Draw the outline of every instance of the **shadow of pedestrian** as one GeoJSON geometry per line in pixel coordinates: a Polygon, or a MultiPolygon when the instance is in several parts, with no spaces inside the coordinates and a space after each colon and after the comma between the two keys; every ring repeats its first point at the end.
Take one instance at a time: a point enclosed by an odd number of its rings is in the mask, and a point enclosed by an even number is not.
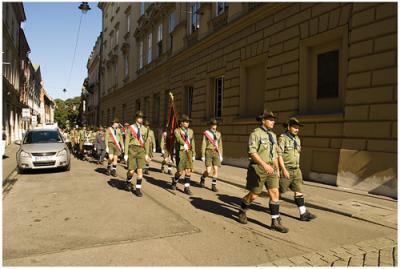
{"type": "Polygon", "coordinates": [[[202,198],[198,197],[190,197],[191,201],[191,203],[195,208],[208,212],[223,216],[229,219],[236,220],[237,222],[236,212],[228,208],[223,204],[210,200],[206,200],[202,198]]]}
{"type": "Polygon", "coordinates": [[[171,185],[170,182],[165,182],[167,181],[157,179],[153,177],[146,175],[144,175],[144,179],[149,183],[153,185],[157,186],[164,189],[171,189],[171,185]]]}
{"type": "MultiPolygon", "coordinates": [[[[223,194],[217,194],[219,200],[225,203],[238,208],[238,210],[240,206],[242,201],[242,198],[223,194]]],[[[269,205],[267,204],[264,206],[257,204],[254,201],[250,206],[249,210],[255,210],[260,212],[264,212],[270,214],[270,212],[269,205]]],[[[298,220],[298,217],[295,217],[291,215],[289,215],[280,211],[280,214],[287,217],[298,220]]]]}
{"type": "Polygon", "coordinates": [[[112,178],[107,181],[108,185],[119,190],[125,191],[128,192],[130,191],[128,191],[126,185],[127,187],[126,181],[117,179],[116,178],[112,178]]]}
{"type": "Polygon", "coordinates": [[[3,155],[2,157],[3,161],[4,159],[8,159],[10,157],[6,155],[3,155]]]}
{"type": "Polygon", "coordinates": [[[95,172],[103,174],[106,174],[107,170],[107,168],[101,167],[98,168],[97,169],[96,167],[95,172]]]}

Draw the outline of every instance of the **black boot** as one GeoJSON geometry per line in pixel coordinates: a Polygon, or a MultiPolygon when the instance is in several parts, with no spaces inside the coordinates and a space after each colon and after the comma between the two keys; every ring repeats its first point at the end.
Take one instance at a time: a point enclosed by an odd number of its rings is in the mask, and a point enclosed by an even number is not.
{"type": "Polygon", "coordinates": [[[144,196],[143,195],[140,188],[136,188],[134,192],[136,196],[140,197],[144,196]]]}
{"type": "Polygon", "coordinates": [[[171,175],[172,175],[172,169],[168,169],[168,174],[171,175]]]}
{"type": "Polygon", "coordinates": [[[126,183],[126,187],[127,191],[132,192],[132,188],[133,190],[132,185],[131,181],[128,181],[127,179],[126,183]]]}
{"type": "Polygon", "coordinates": [[[188,195],[192,195],[192,191],[191,193],[190,187],[185,187],[184,189],[184,193],[186,193],[188,195]]]}
{"type": "Polygon", "coordinates": [[[205,179],[202,175],[200,183],[200,187],[203,188],[205,187],[205,179]]]}
{"type": "Polygon", "coordinates": [[[286,233],[290,230],[289,229],[283,226],[281,222],[281,218],[279,217],[277,218],[273,218],[271,224],[271,230],[277,231],[282,233],[286,233]]]}
{"type": "Polygon", "coordinates": [[[162,173],[164,173],[164,165],[162,165],[160,171],[162,173]]]}
{"type": "Polygon", "coordinates": [[[241,210],[239,210],[239,214],[238,219],[239,223],[246,224],[247,224],[247,216],[245,211],[241,210]]]}
{"type": "Polygon", "coordinates": [[[116,169],[112,169],[111,172],[111,174],[114,178],[117,174],[116,173],[116,169]]]}
{"type": "Polygon", "coordinates": [[[105,173],[108,177],[111,173],[111,166],[108,166],[106,172],[105,173]]]}
{"type": "Polygon", "coordinates": [[[308,211],[306,211],[306,212],[300,215],[300,220],[303,221],[309,221],[316,218],[316,215],[315,215],[308,211]]]}
{"type": "Polygon", "coordinates": [[[172,180],[171,188],[172,190],[176,190],[177,186],[177,181],[178,183],[179,178],[177,179],[173,177],[172,180]]]}
{"type": "Polygon", "coordinates": [[[212,191],[214,192],[218,192],[218,189],[217,189],[215,184],[212,184],[212,191]]]}

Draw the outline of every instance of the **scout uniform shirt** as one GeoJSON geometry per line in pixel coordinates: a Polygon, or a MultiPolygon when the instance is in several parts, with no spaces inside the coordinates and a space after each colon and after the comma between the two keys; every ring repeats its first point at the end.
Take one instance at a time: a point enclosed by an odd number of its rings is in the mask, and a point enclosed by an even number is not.
{"type": "MultiPolygon", "coordinates": [[[[263,126],[261,126],[253,130],[250,136],[249,141],[249,145],[248,150],[249,158],[252,153],[258,153],[261,159],[269,165],[273,165],[274,160],[277,158],[280,151],[277,142],[276,134],[269,130],[263,126]]],[[[254,163],[251,158],[251,163],[254,163]]]]}
{"type": "Polygon", "coordinates": [[[134,124],[129,126],[127,129],[125,140],[125,149],[128,149],[130,145],[131,146],[136,146],[143,147],[145,151],[146,155],[147,155],[149,151],[149,146],[147,138],[146,140],[148,130],[147,129],[147,128],[142,125],[139,128],[136,123],[134,124]],[[132,132],[132,128],[137,132],[136,135],[140,136],[141,140],[140,141],[134,136],[132,132]]]}
{"type": "Polygon", "coordinates": [[[123,151],[124,147],[124,146],[121,130],[118,128],[115,129],[111,127],[110,127],[105,130],[105,143],[106,147],[108,147],[110,151],[109,154],[114,154],[114,148],[117,149],[118,149],[113,140],[113,138],[110,132],[111,131],[112,131],[116,139],[116,142],[119,143],[120,148],[121,146],[121,151],[123,151]]]}
{"type": "Polygon", "coordinates": [[[181,132],[184,132],[186,136],[186,139],[190,142],[189,151],[193,151],[193,156],[197,155],[195,153],[195,143],[193,130],[190,128],[186,129],[186,130],[183,128],[176,128],[174,132],[177,143],[178,143],[179,151],[184,150],[184,144],[187,144],[182,136],[181,132]]]}
{"type": "Polygon", "coordinates": [[[280,148],[280,155],[282,156],[284,163],[285,167],[289,169],[296,169],[300,167],[300,160],[301,144],[300,139],[298,136],[294,136],[288,132],[285,132],[279,136],[278,143],[278,144],[280,148]]]}
{"type": "MultiPolygon", "coordinates": [[[[213,132],[212,130],[206,130],[205,133],[206,131],[208,136],[209,134],[214,142],[215,140],[218,147],[218,152],[220,156],[223,156],[223,152],[222,141],[221,137],[222,137],[221,133],[217,131],[213,132]]],[[[204,132],[203,134],[203,138],[201,152],[202,150],[202,157],[206,156],[205,155],[206,150],[211,150],[215,151],[215,147],[213,143],[211,143],[208,137],[207,138],[204,132]]]]}

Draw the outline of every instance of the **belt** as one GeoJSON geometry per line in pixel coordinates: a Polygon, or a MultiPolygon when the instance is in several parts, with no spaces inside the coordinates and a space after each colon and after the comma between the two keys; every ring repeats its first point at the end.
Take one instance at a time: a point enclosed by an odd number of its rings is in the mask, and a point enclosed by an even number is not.
{"type": "Polygon", "coordinates": [[[135,147],[144,148],[140,145],[131,145],[133,144],[129,145],[129,147],[135,147]]]}
{"type": "Polygon", "coordinates": [[[287,169],[292,170],[296,170],[300,168],[301,167],[287,167],[287,169]]]}

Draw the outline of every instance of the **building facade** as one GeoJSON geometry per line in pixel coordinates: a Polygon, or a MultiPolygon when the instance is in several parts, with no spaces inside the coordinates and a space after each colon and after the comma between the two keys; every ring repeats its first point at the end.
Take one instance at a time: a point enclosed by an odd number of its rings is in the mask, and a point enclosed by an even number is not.
{"type": "Polygon", "coordinates": [[[20,39],[21,22],[26,20],[24,9],[22,3],[17,3],[5,2],[3,5],[3,82],[3,115],[2,126],[7,135],[6,143],[8,144],[16,140],[21,139],[22,135],[20,129],[22,125],[22,110],[23,106],[20,101],[20,64],[21,60],[20,39]]]}
{"type": "Polygon", "coordinates": [[[98,4],[103,13],[103,26],[100,121],[108,125],[115,116],[131,123],[136,110],[143,110],[158,135],[166,122],[169,90],[174,93],[177,110],[190,115],[196,136],[196,143],[200,144],[202,131],[211,116],[221,120],[220,129],[224,136],[224,163],[245,167],[248,163],[247,146],[249,133],[258,125],[254,118],[266,108],[278,115],[275,131],[279,134],[285,130],[281,125],[294,115],[306,125],[301,129],[302,143],[302,164],[304,179],[391,196],[397,198],[397,3],[353,3],[349,2],[335,3],[193,3],[102,3],[98,4]]]}

